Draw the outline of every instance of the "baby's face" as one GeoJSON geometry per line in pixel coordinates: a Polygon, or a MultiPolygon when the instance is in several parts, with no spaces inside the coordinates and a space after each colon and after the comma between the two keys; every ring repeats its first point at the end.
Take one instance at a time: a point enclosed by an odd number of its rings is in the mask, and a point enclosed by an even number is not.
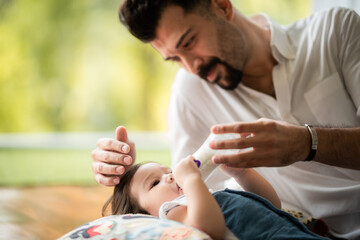
{"type": "Polygon", "coordinates": [[[141,166],[136,172],[131,182],[131,193],[135,198],[143,209],[147,211],[154,216],[158,216],[158,212],[160,207],[164,202],[172,200],[179,196],[183,195],[183,191],[179,188],[174,179],[171,169],[161,165],[157,163],[148,163],[141,166]]]}

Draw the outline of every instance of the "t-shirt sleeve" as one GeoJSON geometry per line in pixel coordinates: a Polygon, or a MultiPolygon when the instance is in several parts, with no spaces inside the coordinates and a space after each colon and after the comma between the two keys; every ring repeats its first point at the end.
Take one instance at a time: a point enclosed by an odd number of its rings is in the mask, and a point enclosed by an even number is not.
{"type": "Polygon", "coordinates": [[[339,29],[340,33],[339,44],[340,44],[339,53],[341,68],[346,88],[357,110],[357,117],[360,117],[360,17],[355,11],[348,9],[341,8],[337,15],[339,23],[339,29]]]}

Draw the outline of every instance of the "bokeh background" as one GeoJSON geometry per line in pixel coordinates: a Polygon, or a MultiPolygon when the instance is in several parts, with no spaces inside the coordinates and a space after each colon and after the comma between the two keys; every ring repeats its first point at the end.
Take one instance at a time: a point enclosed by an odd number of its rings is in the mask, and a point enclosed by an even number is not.
{"type": "MultiPolygon", "coordinates": [[[[130,35],[119,22],[117,12],[120,0],[65,0],[61,1],[47,0],[1,0],[0,21],[0,82],[0,133],[20,132],[107,131],[112,130],[119,124],[126,125],[130,130],[150,131],[167,131],[166,114],[171,84],[177,68],[176,64],[167,63],[148,45],[144,45],[130,35]]],[[[244,14],[251,14],[261,11],[265,12],[278,22],[287,23],[308,15],[311,6],[309,1],[299,0],[285,0],[267,1],[254,0],[250,1],[233,1],[244,14]]]]}
{"type": "MultiPolygon", "coordinates": [[[[105,197],[97,200],[93,191],[87,190],[82,194],[66,193],[68,189],[61,187],[69,185],[76,192],[81,193],[80,186],[108,193],[96,184],[92,177],[90,152],[95,148],[97,139],[101,137],[114,137],[114,129],[120,125],[126,126],[130,136],[137,144],[139,161],[150,160],[170,165],[170,156],[166,134],[167,130],[167,111],[172,81],[178,68],[176,64],[165,62],[149,45],[145,45],[130,35],[119,22],[117,12],[122,0],[0,0],[0,239],[50,239],[39,233],[44,232],[57,237],[80,224],[99,216],[101,204],[105,197]],[[60,187],[56,192],[62,196],[82,196],[75,199],[69,197],[60,205],[70,207],[68,218],[58,216],[62,223],[55,223],[49,227],[49,215],[54,207],[49,207],[50,213],[41,213],[44,201],[35,197],[31,201],[42,204],[29,205],[23,212],[19,206],[8,204],[15,201],[20,207],[22,202],[29,202],[29,195],[45,196],[52,193],[55,187],[60,187]],[[87,215],[83,218],[76,218],[80,206],[94,207],[87,202],[92,199],[97,203],[92,215],[87,215]],[[40,221],[51,230],[36,230],[40,221]],[[26,231],[20,229],[27,225],[26,231]],[[19,194],[24,197],[19,200],[19,194]]],[[[233,4],[245,15],[250,15],[260,12],[266,13],[274,20],[282,24],[287,24],[334,5],[342,5],[360,10],[360,1],[352,0],[232,0],[233,4]]]]}
{"type": "MultiPolygon", "coordinates": [[[[139,160],[154,160],[170,164],[170,155],[166,140],[167,122],[167,111],[172,81],[178,69],[177,64],[165,62],[162,58],[149,44],[145,45],[130,35],[120,23],[118,17],[119,0],[65,0],[61,1],[49,0],[0,0],[0,169],[0,185],[10,185],[25,186],[57,184],[94,184],[90,167],[90,151],[95,148],[98,137],[114,137],[114,129],[120,125],[126,126],[137,145],[139,160]]],[[[232,1],[236,7],[246,15],[264,12],[279,23],[286,24],[306,16],[311,12],[312,6],[311,2],[302,0],[250,1],[232,1]]]]}

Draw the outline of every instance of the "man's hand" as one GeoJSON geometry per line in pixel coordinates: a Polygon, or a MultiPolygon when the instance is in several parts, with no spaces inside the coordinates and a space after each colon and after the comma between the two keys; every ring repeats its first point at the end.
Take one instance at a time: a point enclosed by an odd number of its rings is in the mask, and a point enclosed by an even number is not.
{"type": "Polygon", "coordinates": [[[97,148],[93,151],[91,155],[93,159],[92,167],[94,175],[95,180],[100,184],[107,186],[114,186],[120,182],[121,175],[125,173],[130,166],[135,162],[135,144],[128,139],[126,128],[122,126],[118,126],[116,130],[116,139],[104,138],[99,139],[97,143],[97,148]]]}
{"type": "Polygon", "coordinates": [[[214,149],[244,149],[249,148],[248,151],[239,151],[239,153],[230,155],[214,155],[213,162],[220,164],[226,164],[231,167],[245,168],[254,167],[276,167],[289,165],[295,162],[305,160],[310,151],[310,135],[306,127],[293,125],[286,122],[267,119],[260,119],[254,122],[247,122],[219,125],[213,126],[211,131],[216,134],[231,133],[238,133],[242,136],[248,136],[236,139],[216,141],[210,142],[210,147],[214,149]]]}

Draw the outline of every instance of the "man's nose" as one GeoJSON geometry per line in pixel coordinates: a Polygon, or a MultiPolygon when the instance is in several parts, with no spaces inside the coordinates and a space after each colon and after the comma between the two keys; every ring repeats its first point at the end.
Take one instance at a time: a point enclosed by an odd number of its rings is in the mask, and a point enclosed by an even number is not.
{"type": "Polygon", "coordinates": [[[194,56],[184,56],[183,59],[183,64],[186,70],[194,74],[197,74],[199,70],[200,65],[202,64],[202,60],[198,57],[194,56]]]}

